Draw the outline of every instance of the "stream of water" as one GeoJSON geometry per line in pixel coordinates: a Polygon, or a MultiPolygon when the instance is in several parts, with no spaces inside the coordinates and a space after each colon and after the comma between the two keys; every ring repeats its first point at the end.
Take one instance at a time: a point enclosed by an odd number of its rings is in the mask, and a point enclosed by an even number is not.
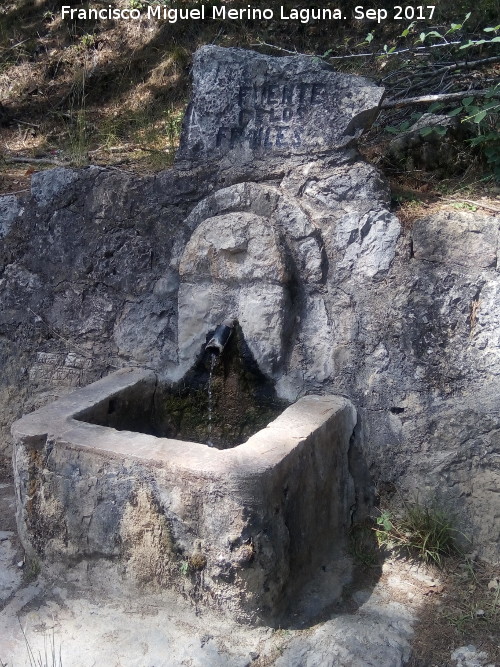
{"type": "Polygon", "coordinates": [[[206,444],[210,447],[214,447],[214,445],[211,441],[212,429],[212,413],[213,409],[212,394],[212,383],[213,371],[218,358],[216,353],[211,353],[210,366],[208,386],[208,436],[206,444]]]}

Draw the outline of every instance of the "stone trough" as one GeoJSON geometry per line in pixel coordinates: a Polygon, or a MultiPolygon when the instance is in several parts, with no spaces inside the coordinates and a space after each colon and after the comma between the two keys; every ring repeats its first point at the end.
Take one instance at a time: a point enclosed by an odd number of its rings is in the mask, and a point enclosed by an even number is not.
{"type": "Polygon", "coordinates": [[[357,415],[351,403],[342,397],[309,395],[298,400],[270,424],[239,445],[222,451],[199,443],[170,439],[129,430],[117,430],[141,422],[153,399],[158,377],[151,371],[125,368],[16,421],[12,429],[15,441],[15,468],[20,538],[29,557],[46,566],[54,562],[68,569],[84,562],[89,572],[95,567],[110,574],[103,580],[131,591],[175,589],[206,605],[233,612],[240,619],[268,618],[278,613],[314,572],[329,562],[342,543],[347,529],[354,492],[348,466],[348,450],[357,415]],[[123,415],[123,426],[111,417],[115,414],[123,415]]]}

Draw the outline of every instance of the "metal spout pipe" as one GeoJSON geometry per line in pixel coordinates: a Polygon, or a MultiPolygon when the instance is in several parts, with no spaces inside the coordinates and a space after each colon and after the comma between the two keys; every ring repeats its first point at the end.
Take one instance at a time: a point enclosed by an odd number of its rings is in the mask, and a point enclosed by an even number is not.
{"type": "Polygon", "coordinates": [[[234,320],[225,320],[222,324],[218,325],[213,335],[206,345],[204,350],[210,351],[219,355],[222,353],[231,336],[234,325],[234,320]]]}

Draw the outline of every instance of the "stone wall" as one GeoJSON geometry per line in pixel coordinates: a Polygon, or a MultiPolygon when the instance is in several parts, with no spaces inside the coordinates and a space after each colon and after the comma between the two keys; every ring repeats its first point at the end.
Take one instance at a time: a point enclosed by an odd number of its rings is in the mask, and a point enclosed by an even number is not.
{"type": "MultiPolygon", "coordinates": [[[[403,229],[389,209],[389,191],[377,170],[360,159],[351,143],[375,112],[383,92],[364,80],[336,75],[305,58],[270,58],[207,46],[195,59],[193,101],[186,119],[179,159],[172,170],[147,178],[93,167],[77,171],[58,169],[34,175],[31,197],[0,199],[0,386],[2,451],[10,452],[9,425],[15,418],[77,385],[85,384],[123,365],[148,366],[167,379],[178,380],[193,362],[208,332],[229,315],[238,318],[249,346],[262,370],[276,381],[279,393],[290,400],[306,393],[340,393],[350,398],[359,412],[358,443],[351,464],[369,472],[376,487],[389,482],[450,507],[460,517],[460,525],[486,558],[498,559],[500,502],[499,447],[499,399],[498,218],[477,213],[442,212],[417,221],[411,229],[403,229]],[[254,141],[256,131],[276,133],[294,127],[286,113],[307,129],[298,146],[254,141]],[[301,105],[300,83],[309,96],[309,107],[301,105]],[[253,71],[257,87],[247,92],[253,71]],[[200,144],[199,135],[216,143],[200,144]]],[[[359,509],[371,498],[370,482],[358,488],[359,509]]]]}

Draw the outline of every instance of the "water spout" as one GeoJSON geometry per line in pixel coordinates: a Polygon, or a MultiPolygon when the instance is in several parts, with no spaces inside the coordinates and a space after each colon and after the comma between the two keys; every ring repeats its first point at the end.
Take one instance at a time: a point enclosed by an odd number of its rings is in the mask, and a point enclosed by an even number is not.
{"type": "Polygon", "coordinates": [[[231,336],[234,325],[234,320],[229,319],[217,326],[212,337],[205,346],[205,350],[214,353],[218,355],[222,354],[225,347],[231,336]]]}

